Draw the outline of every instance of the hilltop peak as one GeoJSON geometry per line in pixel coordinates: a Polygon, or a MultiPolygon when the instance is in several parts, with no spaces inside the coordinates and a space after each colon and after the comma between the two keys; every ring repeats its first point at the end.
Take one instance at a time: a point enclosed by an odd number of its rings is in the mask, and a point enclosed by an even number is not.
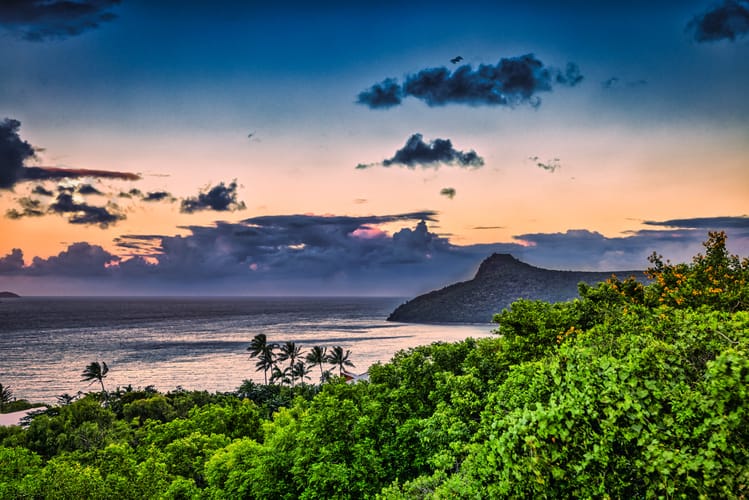
{"type": "Polygon", "coordinates": [[[494,253],[483,261],[479,267],[474,279],[476,279],[490,275],[515,267],[530,268],[531,266],[519,260],[510,254],[504,253],[494,253]]]}

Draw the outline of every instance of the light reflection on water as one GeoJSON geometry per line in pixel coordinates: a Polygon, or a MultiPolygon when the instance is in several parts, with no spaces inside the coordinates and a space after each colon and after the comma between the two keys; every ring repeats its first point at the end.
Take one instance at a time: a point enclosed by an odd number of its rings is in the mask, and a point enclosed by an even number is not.
{"type": "MultiPolygon", "coordinates": [[[[16,397],[37,401],[54,402],[57,395],[97,389],[79,380],[83,368],[93,360],[106,361],[111,370],[104,383],[109,388],[123,386],[144,387],[150,385],[165,391],[178,387],[216,391],[234,391],[246,378],[261,382],[264,374],[256,372],[246,350],[253,336],[264,332],[271,342],[296,341],[306,350],[313,345],[329,346],[339,345],[352,351],[351,360],[356,366],[352,371],[363,372],[374,363],[387,361],[399,350],[438,341],[448,342],[489,335],[493,325],[426,325],[390,323],[383,320],[402,300],[379,298],[115,298],[93,299],[26,298],[0,301],[0,383],[11,387],[16,397]]],[[[315,382],[316,369],[310,374],[315,382]]]]}

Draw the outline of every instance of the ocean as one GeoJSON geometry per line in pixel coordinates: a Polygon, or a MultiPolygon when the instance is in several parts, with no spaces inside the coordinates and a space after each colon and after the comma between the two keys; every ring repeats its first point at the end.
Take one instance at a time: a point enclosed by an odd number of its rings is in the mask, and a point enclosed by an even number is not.
{"type": "MultiPolygon", "coordinates": [[[[331,347],[338,345],[351,350],[352,372],[363,373],[375,362],[388,362],[397,351],[438,341],[455,341],[470,337],[479,338],[490,334],[493,325],[423,325],[386,322],[385,318],[403,299],[383,298],[82,298],[35,297],[0,300],[0,383],[11,388],[16,398],[39,402],[54,403],[59,395],[98,390],[98,382],[94,385],[81,381],[81,371],[92,361],[105,361],[111,370],[104,382],[108,390],[131,385],[136,388],[152,385],[162,392],[180,387],[190,390],[233,391],[246,379],[263,382],[263,372],[257,372],[246,350],[255,334],[265,333],[270,343],[297,342],[305,351],[316,345],[331,347]]],[[[314,369],[310,374],[312,383],[318,381],[314,369]]]]}

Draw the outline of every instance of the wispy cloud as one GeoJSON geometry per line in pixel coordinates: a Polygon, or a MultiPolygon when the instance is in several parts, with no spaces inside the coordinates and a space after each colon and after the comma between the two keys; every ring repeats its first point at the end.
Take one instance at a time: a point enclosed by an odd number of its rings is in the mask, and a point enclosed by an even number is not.
{"type": "Polygon", "coordinates": [[[614,76],[600,83],[603,89],[610,90],[624,88],[634,88],[643,86],[647,85],[647,81],[643,79],[637,80],[622,80],[621,78],[614,76]]]}
{"type": "Polygon", "coordinates": [[[541,103],[538,93],[551,91],[555,85],[573,86],[578,84],[583,78],[577,65],[569,62],[564,70],[546,66],[531,53],[521,56],[501,59],[496,65],[481,64],[475,70],[469,65],[463,65],[454,70],[444,67],[429,68],[407,76],[402,86],[396,79],[388,78],[364,91],[358,95],[357,102],[372,109],[388,108],[401,104],[403,98],[410,96],[421,100],[430,106],[440,106],[450,104],[501,106],[512,106],[527,104],[536,107],[541,103]]]}
{"type": "Polygon", "coordinates": [[[21,210],[13,208],[6,211],[6,217],[10,219],[20,219],[26,217],[39,217],[46,214],[46,209],[42,204],[40,200],[34,199],[27,197],[21,197],[18,201],[21,210]]]}
{"type": "Polygon", "coordinates": [[[551,173],[554,173],[557,169],[561,168],[560,158],[554,158],[550,160],[545,161],[541,161],[538,156],[532,156],[528,158],[538,167],[551,173]]]}
{"type": "Polygon", "coordinates": [[[35,167],[25,167],[22,172],[22,176],[20,180],[50,180],[71,179],[91,177],[92,178],[100,178],[124,180],[133,181],[142,179],[140,175],[135,173],[104,170],[73,168],[45,167],[35,167]]]}
{"type": "Polygon", "coordinates": [[[658,221],[648,220],[643,222],[644,225],[677,228],[719,230],[728,228],[733,229],[741,229],[749,231],[749,215],[742,216],[727,216],[677,219],[673,219],[662,221],[658,221]]]}
{"type": "Polygon", "coordinates": [[[356,165],[355,169],[364,169],[379,165],[389,167],[394,165],[405,166],[412,169],[417,166],[437,168],[441,165],[453,165],[461,167],[477,168],[484,165],[484,159],[473,150],[465,152],[454,148],[450,139],[436,139],[429,142],[424,142],[422,134],[416,133],[409,138],[403,148],[397,150],[393,156],[378,163],[356,165]]]}
{"type": "Polygon", "coordinates": [[[0,26],[16,36],[24,40],[37,42],[72,37],[97,28],[103,23],[111,21],[117,17],[111,9],[118,4],[120,0],[1,0],[0,5],[0,26]]]}

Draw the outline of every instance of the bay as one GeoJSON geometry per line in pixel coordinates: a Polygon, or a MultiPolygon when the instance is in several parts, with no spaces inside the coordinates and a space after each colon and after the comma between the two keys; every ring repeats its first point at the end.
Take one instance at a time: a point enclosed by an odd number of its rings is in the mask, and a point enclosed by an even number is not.
{"type": "MultiPolygon", "coordinates": [[[[387,322],[385,318],[404,299],[394,298],[297,298],[292,297],[156,298],[81,298],[33,297],[0,301],[0,383],[11,387],[16,398],[53,403],[59,395],[98,390],[81,379],[81,372],[91,361],[105,361],[111,370],[104,382],[108,390],[129,385],[136,387],[154,386],[162,392],[181,387],[188,390],[233,391],[247,378],[262,383],[263,373],[257,372],[246,350],[252,337],[263,332],[271,343],[298,342],[305,351],[315,345],[330,347],[338,345],[351,350],[352,372],[361,373],[374,363],[388,361],[399,350],[440,341],[448,342],[490,335],[493,325],[424,325],[387,322]]],[[[312,382],[317,382],[316,371],[311,371],[312,382]]]]}

